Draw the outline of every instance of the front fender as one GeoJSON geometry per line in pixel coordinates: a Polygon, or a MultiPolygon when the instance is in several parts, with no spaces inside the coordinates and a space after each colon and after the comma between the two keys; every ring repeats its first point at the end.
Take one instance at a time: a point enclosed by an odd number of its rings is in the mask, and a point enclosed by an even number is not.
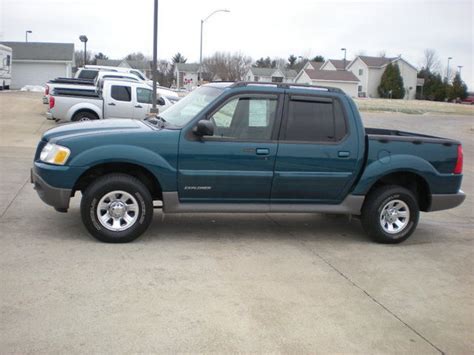
{"type": "Polygon", "coordinates": [[[69,108],[69,109],[66,114],[66,120],[67,120],[71,121],[75,114],[80,111],[83,110],[89,110],[95,112],[99,118],[100,119],[102,119],[102,111],[100,108],[93,104],[89,103],[78,103],[69,108]]]}
{"type": "Polygon", "coordinates": [[[413,173],[423,178],[429,185],[431,193],[451,193],[449,186],[453,186],[451,183],[447,184],[448,180],[459,179],[459,184],[457,189],[459,189],[461,179],[460,175],[446,174],[440,174],[428,161],[413,155],[400,154],[382,157],[369,163],[366,167],[360,179],[354,189],[353,194],[358,195],[365,195],[379,179],[390,174],[400,172],[406,172],[413,173]]]}
{"type": "Polygon", "coordinates": [[[92,168],[95,166],[107,163],[128,163],[138,165],[146,169],[155,176],[164,191],[177,191],[176,181],[177,177],[177,171],[176,167],[169,163],[165,158],[151,150],[141,147],[117,144],[95,147],[82,151],[71,158],[69,165],[75,167],[85,167],[92,168]]]}

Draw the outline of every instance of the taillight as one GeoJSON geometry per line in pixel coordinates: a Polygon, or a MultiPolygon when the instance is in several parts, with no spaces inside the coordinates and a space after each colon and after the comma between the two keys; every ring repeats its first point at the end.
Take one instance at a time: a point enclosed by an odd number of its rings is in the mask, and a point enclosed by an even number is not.
{"type": "Polygon", "coordinates": [[[52,96],[50,96],[49,99],[49,108],[52,109],[54,107],[55,103],[55,98],[52,96]]]}
{"type": "Polygon", "coordinates": [[[462,174],[463,164],[463,150],[462,145],[458,145],[457,150],[457,158],[455,167],[453,173],[456,174],[462,174]]]}
{"type": "Polygon", "coordinates": [[[47,95],[49,94],[49,86],[47,85],[45,85],[45,90],[44,94],[47,95]]]}

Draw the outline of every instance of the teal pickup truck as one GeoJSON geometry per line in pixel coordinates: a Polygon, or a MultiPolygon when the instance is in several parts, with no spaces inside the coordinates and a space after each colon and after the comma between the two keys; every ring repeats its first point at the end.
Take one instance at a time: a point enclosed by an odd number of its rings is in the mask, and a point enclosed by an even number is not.
{"type": "Polygon", "coordinates": [[[43,201],[62,213],[68,211],[70,198],[78,191],[82,193],[81,208],[82,219],[89,232],[97,239],[106,242],[129,242],[141,235],[151,223],[154,208],[162,208],[164,213],[208,212],[291,213],[323,212],[360,216],[364,228],[371,238],[381,243],[398,243],[407,239],[417,227],[420,211],[428,212],[452,208],[461,204],[466,197],[461,189],[463,155],[461,143],[455,140],[392,130],[364,128],[355,103],[339,89],[285,84],[238,83],[211,83],[197,89],[156,118],[141,121],[129,119],[101,120],[63,125],[46,131],[38,145],[31,174],[31,181],[43,201]]]}

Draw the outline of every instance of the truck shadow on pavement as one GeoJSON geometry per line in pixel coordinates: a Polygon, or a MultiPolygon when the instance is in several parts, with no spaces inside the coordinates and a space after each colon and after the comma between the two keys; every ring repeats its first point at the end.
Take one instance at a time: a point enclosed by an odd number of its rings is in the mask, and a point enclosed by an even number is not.
{"type": "MultiPolygon", "coordinates": [[[[155,241],[170,241],[205,240],[214,241],[223,240],[246,241],[303,241],[326,242],[337,244],[348,243],[365,244],[372,243],[370,239],[365,233],[358,219],[342,215],[310,214],[197,214],[166,215],[156,210],[152,224],[147,231],[133,243],[151,243],[155,241]]],[[[60,233],[45,233],[51,237],[61,239],[82,240],[96,242],[89,234],[82,224],[79,209],[71,208],[68,214],[64,215],[63,222],[54,229],[60,233]]],[[[445,239],[442,234],[433,236],[433,231],[420,225],[414,235],[401,245],[406,246],[420,244],[433,243],[445,239]]]]}

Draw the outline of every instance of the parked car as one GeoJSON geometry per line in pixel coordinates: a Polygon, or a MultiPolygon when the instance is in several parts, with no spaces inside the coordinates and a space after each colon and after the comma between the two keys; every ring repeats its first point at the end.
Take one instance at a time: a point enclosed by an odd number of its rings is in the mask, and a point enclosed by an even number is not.
{"type": "MultiPolygon", "coordinates": [[[[438,211],[458,206],[466,198],[461,189],[463,156],[461,143],[455,140],[395,130],[364,128],[355,103],[339,89],[286,84],[214,83],[200,87],[161,114],[160,120],[112,120],[64,125],[47,131],[37,146],[31,180],[43,201],[62,213],[68,211],[70,198],[77,192],[82,192],[81,209],[82,219],[89,232],[97,239],[106,242],[129,242],[141,235],[151,223],[155,199],[162,201],[164,213],[208,212],[216,213],[229,212],[269,213],[326,212],[360,216],[364,229],[376,242],[398,243],[407,239],[416,229],[420,212],[438,211]]],[[[122,97],[132,100],[128,90],[118,89],[115,103],[123,103],[122,97]]],[[[112,87],[122,85],[109,82],[112,87]]]]}
{"type": "MultiPolygon", "coordinates": [[[[46,115],[48,119],[68,121],[81,121],[111,118],[127,118],[144,119],[150,111],[151,105],[152,89],[146,84],[136,81],[124,79],[108,79],[106,76],[98,82],[96,90],[92,92],[79,89],[61,88],[56,88],[50,96],[50,101],[49,110],[46,115]]],[[[165,98],[158,99],[159,111],[164,111],[173,104],[165,98]]]]}
{"type": "Polygon", "coordinates": [[[134,74],[114,71],[115,72],[105,71],[98,71],[94,79],[63,78],[58,78],[51,80],[45,85],[45,89],[43,99],[43,103],[49,104],[49,97],[50,93],[59,88],[63,90],[63,91],[68,90],[74,91],[79,90],[82,92],[89,91],[93,94],[96,90],[97,84],[101,79],[108,78],[126,79],[143,82],[143,81],[134,74]]]}

